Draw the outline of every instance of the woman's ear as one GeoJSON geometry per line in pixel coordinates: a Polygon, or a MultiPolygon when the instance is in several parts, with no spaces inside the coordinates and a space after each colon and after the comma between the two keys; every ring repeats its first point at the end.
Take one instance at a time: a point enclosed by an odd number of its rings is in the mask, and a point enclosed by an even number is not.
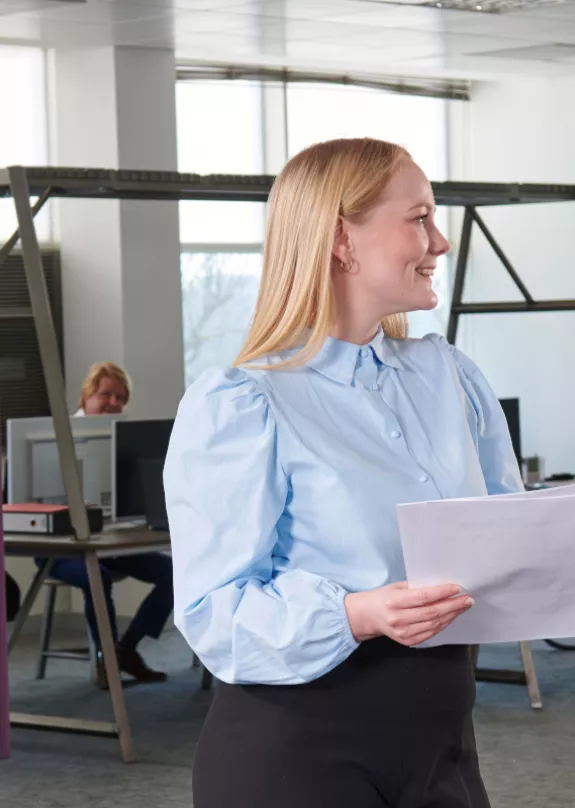
{"type": "Polygon", "coordinates": [[[332,254],[341,265],[346,265],[351,261],[350,244],[350,238],[348,230],[348,224],[342,216],[338,216],[334,236],[332,254]]]}

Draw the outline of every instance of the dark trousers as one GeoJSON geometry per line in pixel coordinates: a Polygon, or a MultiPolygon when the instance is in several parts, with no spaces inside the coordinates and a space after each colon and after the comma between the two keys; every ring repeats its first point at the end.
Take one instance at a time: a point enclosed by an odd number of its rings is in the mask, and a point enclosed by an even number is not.
{"type": "Polygon", "coordinates": [[[309,684],[292,686],[242,686],[219,683],[200,737],[194,765],[193,788],[194,808],[315,808],[322,805],[343,808],[490,808],[478,766],[472,719],[476,686],[468,647],[456,646],[422,650],[407,649],[384,638],[365,643],[345,662],[329,674],[309,684]]]}
{"type": "Polygon", "coordinates": [[[19,587],[16,581],[7,573],[5,573],[6,597],[6,619],[10,621],[14,620],[20,608],[21,596],[19,587]]]}
{"type": "MultiPolygon", "coordinates": [[[[113,637],[116,645],[118,641],[116,614],[112,596],[113,579],[119,576],[130,577],[155,586],[142,602],[122,640],[122,645],[133,649],[144,636],[158,638],[173,608],[173,589],[172,562],[170,557],[161,553],[143,553],[134,555],[103,559],[100,563],[100,568],[113,637]]],[[[85,604],[85,615],[93,638],[97,648],[101,647],[93,602],[90,591],[87,571],[84,559],[57,559],[50,572],[50,576],[83,590],[85,604]]]]}

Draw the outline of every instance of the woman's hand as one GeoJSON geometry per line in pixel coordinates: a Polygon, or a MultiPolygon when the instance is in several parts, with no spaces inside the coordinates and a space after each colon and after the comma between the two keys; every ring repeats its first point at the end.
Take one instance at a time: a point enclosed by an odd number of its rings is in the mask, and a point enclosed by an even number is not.
{"type": "Polygon", "coordinates": [[[406,581],[387,585],[371,591],[347,594],[344,601],[350,626],[355,639],[359,642],[381,636],[387,636],[396,642],[406,646],[415,646],[429,639],[444,629],[460,615],[473,606],[474,600],[467,595],[461,595],[461,587],[449,584],[413,589],[409,589],[406,581]]]}

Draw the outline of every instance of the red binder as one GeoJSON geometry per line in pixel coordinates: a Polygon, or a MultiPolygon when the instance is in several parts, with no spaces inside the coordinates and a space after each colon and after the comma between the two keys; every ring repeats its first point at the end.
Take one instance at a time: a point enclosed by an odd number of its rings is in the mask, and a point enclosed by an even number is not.
{"type": "MultiPolygon", "coordinates": [[[[4,504],[2,508],[4,519],[4,529],[6,533],[36,533],[44,535],[68,535],[73,533],[73,529],[68,506],[60,505],[48,505],[36,503],[22,503],[20,504],[4,504]]],[[[103,523],[102,509],[98,507],[88,507],[87,511],[90,530],[93,534],[101,532],[103,523]]]]}

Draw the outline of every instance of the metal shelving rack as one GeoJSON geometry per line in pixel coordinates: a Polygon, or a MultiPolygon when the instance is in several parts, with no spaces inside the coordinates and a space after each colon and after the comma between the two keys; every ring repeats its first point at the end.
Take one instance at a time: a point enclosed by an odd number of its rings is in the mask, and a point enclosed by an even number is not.
{"type": "MultiPolygon", "coordinates": [[[[575,201],[575,185],[452,182],[432,183],[437,205],[463,207],[465,211],[456,266],[447,337],[450,342],[455,343],[460,315],[470,314],[497,313],[523,313],[547,311],[575,311],[575,300],[567,299],[536,301],[532,296],[478,212],[479,207],[575,201]],[[473,223],[481,230],[524,298],[518,302],[463,303],[463,293],[468,264],[473,223]]],[[[32,218],[50,198],[133,199],[173,200],[266,201],[274,178],[268,175],[215,175],[205,176],[173,172],[68,168],[25,168],[17,167],[0,171],[0,196],[13,196],[11,172],[23,172],[30,196],[37,196],[38,200],[32,209],[32,218]]],[[[19,238],[16,232],[0,250],[0,264],[19,238]]]]}

